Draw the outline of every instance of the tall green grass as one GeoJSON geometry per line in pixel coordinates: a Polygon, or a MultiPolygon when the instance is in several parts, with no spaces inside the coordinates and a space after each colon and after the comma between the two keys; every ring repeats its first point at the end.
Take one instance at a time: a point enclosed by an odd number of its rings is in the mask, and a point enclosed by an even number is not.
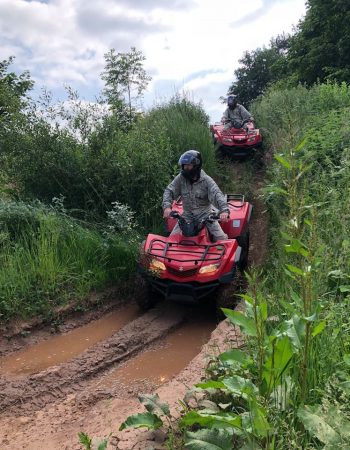
{"type": "MultiPolygon", "coordinates": [[[[56,212],[34,207],[30,209],[32,214],[25,223],[23,214],[21,225],[14,227],[14,215],[10,220],[8,214],[12,205],[6,204],[6,219],[2,208],[3,230],[0,236],[0,308],[1,320],[7,320],[13,317],[28,317],[38,314],[46,314],[59,305],[63,305],[71,300],[81,303],[92,289],[99,289],[111,283],[116,284],[121,283],[128,278],[134,269],[137,245],[136,241],[123,236],[84,227],[73,220],[56,212]],[[6,224],[11,224],[12,228],[6,224]]],[[[18,213],[18,204],[13,204],[13,210],[18,213]]],[[[22,212],[26,209],[23,205],[22,212]]]]}
{"type": "MultiPolygon", "coordinates": [[[[316,85],[309,90],[301,86],[288,90],[272,90],[255,105],[255,114],[259,122],[269,129],[268,138],[278,160],[271,168],[265,197],[271,213],[271,257],[266,269],[266,282],[263,289],[265,297],[269,298],[271,314],[281,318],[299,314],[311,320],[305,320],[307,337],[303,344],[302,352],[292,371],[292,379],[297,389],[292,392],[297,405],[314,405],[320,423],[324,421],[334,428],[324,404],[328,403],[328,409],[336,408],[341,412],[343,421],[350,419],[349,408],[344,402],[347,397],[341,380],[350,380],[349,366],[346,362],[350,344],[349,330],[350,254],[349,238],[350,164],[349,138],[350,134],[350,87],[344,85],[327,84],[316,85]],[[306,258],[284,251],[291,242],[291,238],[298,239],[310,255],[306,258]],[[315,320],[324,321],[325,328],[316,339],[311,338],[315,320]],[[288,263],[299,268],[308,275],[300,276],[285,269],[288,263]],[[330,393],[332,384],[335,392],[330,393]]],[[[296,408],[283,418],[283,427],[288,428],[293,435],[297,436],[294,446],[290,446],[285,438],[279,437],[277,448],[307,448],[312,442],[315,448],[324,448],[315,442],[314,437],[320,438],[308,409],[298,413],[296,408]],[[308,433],[298,434],[297,428],[301,426],[301,417],[308,433]]],[[[346,449],[350,440],[338,430],[344,444],[337,447],[346,449]]],[[[323,444],[331,444],[322,436],[323,444]]]]}

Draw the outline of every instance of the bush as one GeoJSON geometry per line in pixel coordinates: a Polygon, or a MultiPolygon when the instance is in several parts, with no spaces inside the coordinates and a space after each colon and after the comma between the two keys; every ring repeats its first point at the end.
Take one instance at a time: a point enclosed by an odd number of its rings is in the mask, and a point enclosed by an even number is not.
{"type": "Polygon", "coordinates": [[[133,232],[133,239],[112,233],[108,229],[104,232],[84,227],[77,222],[48,208],[13,203],[3,204],[0,210],[2,220],[6,219],[6,229],[0,236],[0,314],[3,321],[13,317],[26,317],[47,312],[71,299],[81,302],[92,289],[99,289],[110,283],[117,284],[128,278],[134,269],[138,247],[137,234],[133,232]]]}

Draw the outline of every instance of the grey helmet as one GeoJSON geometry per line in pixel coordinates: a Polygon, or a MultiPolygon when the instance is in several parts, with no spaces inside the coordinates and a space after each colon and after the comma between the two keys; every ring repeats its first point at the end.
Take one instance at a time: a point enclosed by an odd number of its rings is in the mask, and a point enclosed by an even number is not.
{"type": "Polygon", "coordinates": [[[232,95],[234,94],[230,95],[229,95],[227,99],[227,104],[229,108],[234,108],[237,104],[237,95],[232,95]]]}
{"type": "Polygon", "coordinates": [[[181,168],[181,174],[186,178],[190,180],[195,180],[193,179],[199,178],[201,170],[202,164],[202,158],[200,152],[196,150],[191,149],[183,153],[180,157],[178,163],[181,168]],[[186,170],[183,166],[188,164],[194,165],[191,170],[186,170]]]}

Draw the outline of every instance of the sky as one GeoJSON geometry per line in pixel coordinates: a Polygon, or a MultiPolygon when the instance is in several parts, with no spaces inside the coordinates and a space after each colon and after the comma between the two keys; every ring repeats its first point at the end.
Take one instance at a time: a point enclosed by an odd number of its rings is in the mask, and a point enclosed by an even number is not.
{"type": "Polygon", "coordinates": [[[54,99],[62,100],[66,98],[64,87],[68,85],[79,92],[81,98],[91,102],[100,94],[104,86],[101,76],[105,63],[104,55],[114,48],[117,52],[128,52],[133,45],[145,55],[144,68],[152,78],[144,96],[143,105],[146,109],[168,100],[177,92],[184,92],[192,101],[201,102],[212,122],[220,120],[224,107],[219,100],[219,96],[225,96],[229,87],[234,80],[234,70],[239,67],[239,60],[245,52],[268,46],[271,38],[283,33],[291,32],[305,13],[305,0],[182,0],[0,0],[0,61],[15,55],[15,62],[9,69],[18,73],[28,69],[35,82],[36,93],[44,87],[53,93],[54,99]]]}

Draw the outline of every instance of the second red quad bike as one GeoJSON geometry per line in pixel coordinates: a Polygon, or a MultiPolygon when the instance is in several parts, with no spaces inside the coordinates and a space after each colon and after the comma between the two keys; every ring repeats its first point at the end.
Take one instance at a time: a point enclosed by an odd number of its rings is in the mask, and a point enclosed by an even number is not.
{"type": "Polygon", "coordinates": [[[220,122],[210,126],[210,132],[211,130],[214,145],[217,156],[222,156],[227,155],[241,158],[250,155],[251,153],[262,145],[262,137],[259,129],[254,128],[254,123],[249,120],[247,120],[238,125],[235,123],[236,128],[232,126],[228,128],[223,122],[220,122]]]}
{"type": "Polygon", "coordinates": [[[173,202],[171,216],[166,220],[167,234],[171,232],[178,221],[181,232],[166,237],[150,233],[143,245],[138,271],[138,276],[136,292],[136,300],[142,309],[149,309],[160,298],[184,302],[198,303],[207,300],[218,299],[218,294],[222,293],[225,287],[229,287],[238,275],[238,271],[243,272],[247,266],[249,246],[249,223],[252,211],[252,205],[244,199],[244,195],[230,194],[227,198],[231,217],[226,221],[221,222],[222,229],[228,235],[227,239],[213,242],[205,224],[219,218],[215,213],[199,223],[187,222],[182,216],[183,209],[181,198],[173,202]]]}

